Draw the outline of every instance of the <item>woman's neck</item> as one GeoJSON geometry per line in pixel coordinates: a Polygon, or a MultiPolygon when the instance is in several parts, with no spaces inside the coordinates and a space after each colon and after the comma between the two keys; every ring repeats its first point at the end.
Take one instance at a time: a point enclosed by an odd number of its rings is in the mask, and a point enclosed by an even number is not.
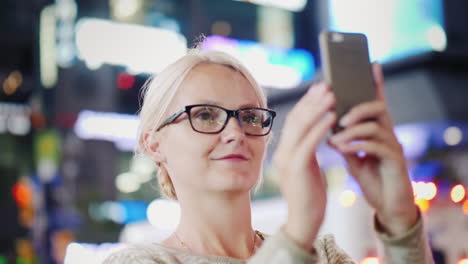
{"type": "Polygon", "coordinates": [[[217,197],[199,196],[195,199],[187,199],[190,197],[185,197],[180,200],[181,212],[181,217],[179,225],[176,231],[177,236],[176,239],[180,246],[197,254],[225,256],[242,259],[246,259],[253,254],[255,235],[251,225],[251,216],[250,197],[249,192],[241,195],[217,197]]]}

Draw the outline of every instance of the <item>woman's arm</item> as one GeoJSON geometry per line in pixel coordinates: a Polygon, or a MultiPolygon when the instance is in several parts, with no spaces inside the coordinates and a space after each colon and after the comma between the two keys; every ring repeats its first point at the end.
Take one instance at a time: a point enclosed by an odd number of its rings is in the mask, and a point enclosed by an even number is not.
{"type": "Polygon", "coordinates": [[[326,184],[316,158],[316,150],[319,144],[326,136],[336,121],[336,116],[333,110],[335,103],[335,97],[325,83],[312,86],[309,90],[299,101],[290,112],[286,119],[278,146],[273,157],[274,166],[279,176],[281,192],[288,205],[288,220],[277,233],[266,240],[262,246],[250,260],[248,264],[261,263],[337,263],[332,261],[340,260],[339,263],[353,263],[351,259],[335,245],[334,240],[317,240],[317,235],[324,218],[326,203],[326,184]]]}
{"type": "Polygon", "coordinates": [[[316,159],[316,151],[317,147],[336,121],[336,116],[332,109],[335,103],[335,96],[325,84],[311,86],[308,92],[304,95],[289,113],[286,119],[278,146],[273,157],[273,162],[280,179],[280,189],[288,207],[288,217],[284,229],[285,234],[306,251],[310,251],[324,218],[326,203],[326,184],[316,159]]]}
{"type": "Polygon", "coordinates": [[[340,248],[336,244],[333,235],[327,235],[316,240],[313,247],[310,251],[306,251],[296,243],[280,228],[276,234],[268,238],[256,253],[246,264],[259,264],[270,263],[274,264],[295,263],[313,264],[317,263],[324,264],[354,264],[355,262],[340,248]]]}
{"type": "Polygon", "coordinates": [[[378,221],[376,217],[374,221],[374,227],[380,240],[379,251],[379,255],[381,255],[384,263],[408,263],[433,264],[434,262],[428,241],[423,226],[423,220],[420,214],[419,215],[417,223],[407,231],[397,236],[393,236],[388,234],[383,226],[378,221]]]}
{"type": "Polygon", "coordinates": [[[427,249],[427,243],[422,228],[417,228],[422,220],[415,205],[412,188],[402,147],[393,130],[393,122],[388,109],[384,94],[384,86],[382,69],[379,64],[373,63],[373,70],[377,94],[377,100],[361,104],[355,107],[338,122],[346,128],[329,139],[329,144],[344,156],[351,174],[359,184],[365,198],[376,213],[376,220],[379,224],[380,228],[389,238],[381,237],[384,242],[386,255],[384,259],[391,260],[386,263],[430,263],[431,256],[427,249]],[[395,261],[402,259],[413,259],[413,257],[421,261],[407,262],[395,261]],[[392,250],[394,244],[398,244],[403,247],[400,251],[392,250]],[[412,243],[402,243],[411,239],[412,243]]]}
{"type": "MultiPolygon", "coordinates": [[[[374,64],[373,69],[378,97],[376,101],[361,104],[354,108],[341,120],[344,130],[330,138],[329,144],[345,156],[350,172],[360,185],[366,200],[375,210],[378,221],[385,232],[380,236],[384,246],[384,263],[431,263],[431,257],[422,228],[412,230],[421,222],[413,198],[413,194],[402,149],[393,131],[393,123],[384,98],[383,75],[379,64],[374,64]],[[417,262],[399,262],[405,259],[420,260],[417,262]],[[364,157],[357,154],[365,151],[364,157]],[[402,250],[394,249],[403,246],[402,250]]],[[[294,263],[354,263],[351,259],[332,242],[316,241],[318,232],[323,220],[326,202],[326,191],[325,182],[315,157],[316,148],[337,120],[332,109],[335,103],[335,99],[329,88],[324,83],[313,86],[301,99],[287,116],[279,144],[274,156],[274,164],[280,176],[280,189],[288,205],[288,218],[287,222],[272,241],[267,241],[249,263],[270,263],[276,258],[292,258],[294,263]]]]}

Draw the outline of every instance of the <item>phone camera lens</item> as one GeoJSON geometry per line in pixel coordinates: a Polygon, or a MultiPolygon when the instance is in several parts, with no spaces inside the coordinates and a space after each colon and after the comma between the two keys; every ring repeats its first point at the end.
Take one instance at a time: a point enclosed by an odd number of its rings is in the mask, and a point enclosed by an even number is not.
{"type": "Polygon", "coordinates": [[[331,38],[332,36],[332,41],[335,42],[342,42],[344,40],[344,36],[342,34],[338,33],[332,33],[331,38]]]}

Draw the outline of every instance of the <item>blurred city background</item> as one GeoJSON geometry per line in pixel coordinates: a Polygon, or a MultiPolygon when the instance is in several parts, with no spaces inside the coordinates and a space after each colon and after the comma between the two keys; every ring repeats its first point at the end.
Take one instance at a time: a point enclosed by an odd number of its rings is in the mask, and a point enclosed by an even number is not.
{"type": "MultiPolygon", "coordinates": [[[[138,122],[139,90],[147,78],[178,58],[206,35],[201,48],[222,50],[235,56],[245,63],[267,92],[270,107],[278,112],[278,120],[274,126],[275,139],[270,151],[274,150],[287,112],[314,81],[321,80],[321,66],[317,35],[322,29],[365,33],[369,40],[371,58],[383,64],[386,80],[386,92],[399,140],[403,145],[413,183],[416,202],[421,208],[437,263],[468,263],[468,199],[465,192],[468,182],[468,1],[452,0],[255,0],[245,1],[221,0],[0,0],[0,263],[100,263],[107,254],[129,243],[159,241],[169,234],[177,224],[179,211],[177,203],[162,199],[158,190],[153,163],[143,158],[133,159],[138,122]]],[[[347,173],[342,158],[324,145],[318,151],[319,159],[328,180],[330,196],[326,219],[321,232],[335,234],[338,243],[359,263],[378,263],[370,211],[363,199],[358,186],[347,173]]],[[[286,219],[286,205],[279,195],[277,181],[271,172],[270,152],[265,164],[265,182],[262,189],[253,196],[253,222],[255,229],[272,234],[286,219]]]]}

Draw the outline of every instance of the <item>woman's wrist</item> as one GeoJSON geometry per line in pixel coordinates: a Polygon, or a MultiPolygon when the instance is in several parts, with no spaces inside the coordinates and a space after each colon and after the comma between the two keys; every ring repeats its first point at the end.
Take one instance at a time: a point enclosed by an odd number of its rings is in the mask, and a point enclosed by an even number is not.
{"type": "Polygon", "coordinates": [[[305,250],[309,251],[313,248],[313,244],[320,228],[322,220],[318,221],[313,221],[313,219],[318,219],[318,217],[307,217],[300,213],[300,217],[294,217],[296,214],[289,212],[288,220],[284,226],[283,225],[283,230],[286,234],[289,237],[299,246],[305,250]]]}
{"type": "Polygon", "coordinates": [[[405,233],[409,230],[418,222],[420,215],[419,210],[415,204],[414,207],[408,210],[406,214],[399,216],[395,216],[387,217],[382,214],[376,213],[376,217],[381,229],[389,235],[393,236],[397,236],[405,233]]]}
{"type": "Polygon", "coordinates": [[[284,233],[293,241],[295,242],[295,244],[307,251],[311,250],[312,246],[312,240],[306,235],[305,235],[303,231],[302,233],[293,226],[286,224],[283,228],[284,233]]]}

